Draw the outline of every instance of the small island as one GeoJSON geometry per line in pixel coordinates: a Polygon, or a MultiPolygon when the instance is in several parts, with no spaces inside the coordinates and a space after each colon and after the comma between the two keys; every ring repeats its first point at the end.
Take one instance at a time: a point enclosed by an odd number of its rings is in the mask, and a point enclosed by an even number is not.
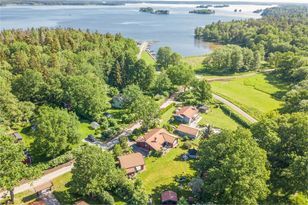
{"type": "Polygon", "coordinates": [[[195,10],[189,11],[189,13],[200,14],[215,14],[215,11],[214,10],[206,9],[197,9],[199,10],[195,10]]]}
{"type": "Polygon", "coordinates": [[[144,8],[140,8],[139,11],[140,12],[155,14],[166,14],[164,15],[169,14],[169,11],[167,10],[154,10],[153,8],[149,7],[142,7],[144,8]]]}
{"type": "Polygon", "coordinates": [[[231,5],[225,4],[221,5],[215,5],[214,8],[220,8],[229,7],[231,5]]]}
{"type": "Polygon", "coordinates": [[[195,8],[208,8],[213,6],[211,5],[200,5],[195,8]]]}
{"type": "Polygon", "coordinates": [[[263,9],[259,9],[252,12],[254,13],[258,13],[258,14],[263,12],[263,9]]]}

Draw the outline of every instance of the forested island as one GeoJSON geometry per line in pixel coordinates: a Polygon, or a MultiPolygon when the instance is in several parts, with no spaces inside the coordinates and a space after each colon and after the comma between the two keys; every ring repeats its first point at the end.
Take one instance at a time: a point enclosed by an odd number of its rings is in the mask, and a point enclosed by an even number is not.
{"type": "Polygon", "coordinates": [[[139,11],[141,12],[153,14],[162,14],[166,15],[170,13],[169,12],[168,10],[154,10],[153,8],[149,7],[142,7],[144,8],[140,8],[139,11]]]}
{"type": "Polygon", "coordinates": [[[253,11],[253,13],[262,13],[263,11],[263,9],[260,9],[253,11]]]}
{"type": "Polygon", "coordinates": [[[199,9],[195,10],[189,11],[189,13],[200,14],[215,14],[215,10],[205,9],[199,9]]]}
{"type": "Polygon", "coordinates": [[[213,6],[211,5],[200,5],[195,8],[208,8],[213,6]]]}
{"type": "Polygon", "coordinates": [[[214,5],[214,8],[222,8],[229,7],[231,5],[225,4],[221,5],[214,5]]]}

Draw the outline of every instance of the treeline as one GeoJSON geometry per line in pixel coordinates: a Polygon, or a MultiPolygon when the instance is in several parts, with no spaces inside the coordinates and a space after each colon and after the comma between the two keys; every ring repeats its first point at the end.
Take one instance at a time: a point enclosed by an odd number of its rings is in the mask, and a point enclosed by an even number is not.
{"type": "Polygon", "coordinates": [[[253,51],[248,48],[242,48],[236,45],[228,45],[223,47],[212,52],[212,53],[205,57],[203,64],[204,68],[207,72],[220,73],[229,73],[246,71],[255,70],[260,68],[262,58],[259,51],[253,51]]]}

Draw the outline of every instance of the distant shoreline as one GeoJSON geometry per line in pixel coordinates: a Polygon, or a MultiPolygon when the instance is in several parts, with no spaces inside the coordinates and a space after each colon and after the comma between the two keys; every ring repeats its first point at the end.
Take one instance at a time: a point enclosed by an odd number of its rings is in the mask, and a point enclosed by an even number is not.
{"type": "Polygon", "coordinates": [[[279,5],[291,4],[300,5],[308,5],[308,3],[284,3],[270,2],[272,1],[266,2],[253,2],[249,1],[245,2],[241,1],[232,1],[228,2],[220,1],[213,1],[209,2],[205,1],[157,1],[140,1],[136,0],[130,1],[107,1],[101,2],[103,1],[89,0],[90,1],[84,0],[77,1],[72,0],[72,1],[59,0],[53,1],[55,0],[2,0],[0,4],[0,6],[16,5],[35,6],[40,6],[44,5],[49,6],[47,5],[54,6],[59,6],[63,5],[68,6],[68,5],[73,6],[84,6],[88,5],[107,6],[123,6],[127,4],[136,4],[140,3],[157,4],[197,4],[215,4],[220,5],[218,4],[243,5],[270,5],[274,4],[279,5]]]}

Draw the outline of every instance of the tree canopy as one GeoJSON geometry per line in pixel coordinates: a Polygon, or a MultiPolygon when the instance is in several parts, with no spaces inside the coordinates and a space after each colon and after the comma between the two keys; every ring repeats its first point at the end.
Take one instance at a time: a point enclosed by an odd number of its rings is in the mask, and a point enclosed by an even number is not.
{"type": "Polygon", "coordinates": [[[124,172],[116,167],[115,161],[111,153],[102,150],[98,147],[86,146],[76,153],[76,161],[72,173],[73,174],[71,186],[74,193],[92,199],[97,199],[100,203],[107,204],[114,204],[114,196],[117,196],[129,204],[140,205],[146,204],[148,199],[143,189],[141,182],[140,180],[132,181],[125,176],[124,172]]]}
{"type": "Polygon", "coordinates": [[[259,144],[260,147],[264,148],[267,152],[269,161],[271,165],[271,173],[272,193],[282,192],[288,196],[296,193],[305,191],[305,184],[307,184],[307,164],[308,142],[307,138],[308,128],[308,118],[306,113],[294,113],[284,115],[272,114],[265,116],[264,119],[254,125],[252,129],[253,136],[259,144]]]}
{"type": "Polygon", "coordinates": [[[258,146],[258,145],[253,139],[249,130],[239,129],[233,132],[229,131],[224,131],[220,134],[209,138],[209,139],[202,141],[199,147],[199,153],[198,167],[204,179],[204,185],[201,197],[204,201],[221,204],[258,204],[258,201],[266,198],[269,193],[267,183],[270,173],[267,166],[266,152],[258,146]]]}
{"type": "Polygon", "coordinates": [[[34,145],[35,153],[39,153],[41,155],[47,157],[55,157],[72,148],[73,145],[79,143],[80,140],[80,136],[78,132],[79,121],[74,113],[69,113],[65,110],[57,108],[54,108],[43,106],[38,111],[34,119],[33,125],[35,129],[34,133],[35,137],[34,145]]]}

